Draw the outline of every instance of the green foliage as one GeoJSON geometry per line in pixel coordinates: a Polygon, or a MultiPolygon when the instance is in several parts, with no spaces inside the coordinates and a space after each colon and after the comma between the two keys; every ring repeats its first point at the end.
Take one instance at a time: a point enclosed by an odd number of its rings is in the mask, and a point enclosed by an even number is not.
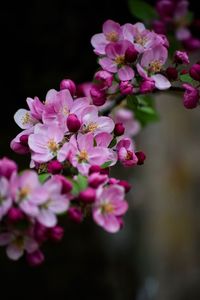
{"type": "Polygon", "coordinates": [[[157,14],[155,10],[151,5],[144,1],[140,0],[129,0],[129,3],[128,1],[130,11],[134,17],[135,17],[145,22],[145,23],[149,21],[157,18],[157,14]]]}
{"type": "Polygon", "coordinates": [[[82,191],[86,189],[88,185],[88,182],[87,177],[80,174],[78,174],[76,180],[73,180],[72,185],[73,183],[73,187],[71,193],[73,193],[71,194],[75,196],[77,195],[82,191]]]}
{"type": "Polygon", "coordinates": [[[154,101],[154,100],[151,95],[144,95],[136,96],[132,95],[127,97],[127,105],[129,109],[133,111],[135,118],[140,122],[142,126],[146,126],[148,124],[159,120],[159,116],[155,108],[154,101]]]}
{"type": "Polygon", "coordinates": [[[42,184],[43,183],[48,179],[49,179],[51,175],[48,173],[44,173],[39,175],[38,176],[39,180],[42,184]]]}
{"type": "Polygon", "coordinates": [[[112,148],[116,145],[117,141],[117,139],[115,138],[113,138],[108,147],[111,148],[112,148]]]}
{"type": "Polygon", "coordinates": [[[104,168],[102,169],[107,168],[111,165],[112,161],[108,161],[101,165],[101,168],[104,168]]]}
{"type": "Polygon", "coordinates": [[[180,78],[182,82],[192,84],[190,85],[195,85],[196,83],[195,79],[194,81],[193,78],[188,74],[184,74],[180,75],[180,78]]]}

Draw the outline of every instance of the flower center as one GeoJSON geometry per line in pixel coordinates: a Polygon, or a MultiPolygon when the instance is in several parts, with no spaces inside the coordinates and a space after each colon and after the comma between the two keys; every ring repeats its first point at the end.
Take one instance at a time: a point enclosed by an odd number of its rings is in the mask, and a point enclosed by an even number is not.
{"type": "Polygon", "coordinates": [[[101,206],[101,212],[104,214],[108,214],[113,212],[114,210],[114,208],[112,204],[110,203],[103,203],[101,206]]]}
{"type": "Polygon", "coordinates": [[[27,112],[26,112],[22,119],[22,124],[25,125],[29,123],[31,123],[31,121],[30,114],[27,112]]]}
{"type": "Polygon", "coordinates": [[[127,160],[131,160],[133,157],[133,153],[129,150],[127,150],[127,153],[125,159],[127,160]]]}
{"type": "Polygon", "coordinates": [[[58,150],[58,146],[54,139],[50,139],[48,142],[48,144],[47,144],[50,151],[54,153],[58,150]]]}
{"type": "Polygon", "coordinates": [[[60,112],[65,116],[69,114],[69,110],[67,106],[65,104],[65,106],[61,108],[60,112]]]}
{"type": "Polygon", "coordinates": [[[30,192],[30,188],[28,187],[23,187],[19,192],[19,198],[22,199],[26,198],[30,192]]]}
{"type": "Polygon", "coordinates": [[[125,63],[125,56],[124,55],[120,55],[115,58],[115,62],[119,65],[121,65],[125,63]]]}
{"type": "Polygon", "coordinates": [[[145,45],[147,41],[147,38],[140,36],[142,35],[137,35],[139,36],[136,36],[135,41],[136,43],[142,46],[146,46],[145,45]]]}
{"type": "Polygon", "coordinates": [[[87,132],[93,132],[98,128],[98,124],[94,122],[91,122],[87,127],[87,132]]]}
{"type": "Polygon", "coordinates": [[[113,42],[117,42],[118,40],[118,33],[113,31],[105,34],[107,40],[113,42]]]}
{"type": "Polygon", "coordinates": [[[88,154],[86,150],[84,148],[79,154],[78,159],[79,163],[86,162],[88,159],[88,154]]]}
{"type": "Polygon", "coordinates": [[[155,60],[151,62],[149,68],[150,71],[154,73],[159,72],[161,70],[162,66],[162,64],[160,60],[155,60]]]}

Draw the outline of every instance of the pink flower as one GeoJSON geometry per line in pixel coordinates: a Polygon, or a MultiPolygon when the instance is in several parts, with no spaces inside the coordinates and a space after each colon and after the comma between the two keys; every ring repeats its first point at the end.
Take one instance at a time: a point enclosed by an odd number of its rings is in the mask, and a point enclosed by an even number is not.
{"type": "Polygon", "coordinates": [[[30,111],[25,109],[20,109],[15,113],[14,118],[14,119],[18,126],[23,129],[28,129],[32,127],[39,121],[32,116],[30,111]]]}
{"type": "Polygon", "coordinates": [[[31,116],[35,119],[41,121],[42,119],[42,115],[45,108],[45,105],[40,101],[38,97],[34,97],[34,99],[30,98],[27,98],[26,101],[30,110],[31,116]]]}
{"type": "Polygon", "coordinates": [[[113,117],[115,122],[120,123],[120,122],[124,125],[125,129],[124,135],[126,136],[130,136],[131,137],[137,135],[141,128],[139,122],[135,119],[134,118],[133,112],[129,110],[124,108],[119,108],[121,109],[117,109],[114,113],[114,117],[113,117]]]}
{"type": "Polygon", "coordinates": [[[33,133],[34,128],[33,127],[29,129],[27,129],[25,130],[20,133],[11,141],[10,146],[12,150],[19,154],[26,154],[30,152],[30,150],[28,144],[28,138],[31,133],[33,133]]]}
{"type": "Polygon", "coordinates": [[[106,57],[100,58],[99,63],[103,69],[109,72],[114,73],[118,73],[119,79],[123,81],[127,81],[133,79],[134,75],[134,71],[133,70],[127,63],[125,59],[126,50],[133,45],[128,41],[125,40],[123,41],[107,45],[106,48],[106,57]]]}
{"type": "Polygon", "coordinates": [[[104,55],[105,53],[105,47],[110,43],[114,43],[118,41],[122,38],[122,32],[120,24],[115,22],[111,20],[107,20],[103,25],[103,33],[96,34],[92,37],[91,42],[91,43],[94,48],[94,52],[98,55],[104,55]]]}
{"type": "Polygon", "coordinates": [[[128,205],[124,198],[125,197],[124,188],[118,185],[112,185],[107,187],[98,189],[96,199],[93,210],[93,218],[96,223],[107,231],[111,233],[114,233],[120,230],[120,224],[119,217],[120,217],[125,214],[128,208],[128,205]]]}
{"type": "Polygon", "coordinates": [[[40,163],[48,162],[49,161],[56,156],[58,151],[60,147],[60,144],[59,144],[62,140],[64,136],[64,131],[55,124],[51,124],[53,125],[39,125],[35,127],[35,129],[34,133],[29,136],[28,144],[32,152],[32,156],[31,156],[34,161],[40,163]]]}
{"type": "Polygon", "coordinates": [[[10,193],[10,188],[8,180],[4,177],[0,177],[0,221],[7,213],[12,205],[12,199],[10,193]]]}
{"type": "Polygon", "coordinates": [[[196,107],[198,107],[197,106],[199,102],[200,97],[199,90],[193,87],[192,85],[188,84],[183,84],[183,86],[185,89],[184,97],[183,101],[184,107],[188,109],[192,109],[196,107]]]}
{"type": "Polygon", "coordinates": [[[5,157],[1,159],[0,160],[0,177],[3,176],[5,177],[9,180],[12,174],[17,171],[17,167],[16,163],[12,160],[9,159],[5,157]]]}
{"type": "Polygon", "coordinates": [[[118,157],[122,164],[127,167],[132,166],[137,164],[138,160],[138,159],[135,153],[134,154],[134,149],[132,141],[130,138],[123,138],[118,142],[117,147],[118,157]]]}
{"type": "Polygon", "coordinates": [[[184,51],[176,51],[174,57],[174,61],[178,64],[189,64],[189,59],[188,54],[184,51]]]}

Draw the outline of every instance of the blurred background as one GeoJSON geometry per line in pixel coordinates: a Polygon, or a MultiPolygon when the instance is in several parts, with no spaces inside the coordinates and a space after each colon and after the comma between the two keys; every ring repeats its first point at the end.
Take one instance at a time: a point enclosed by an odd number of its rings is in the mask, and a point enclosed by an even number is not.
{"type": "MultiPolygon", "coordinates": [[[[123,174],[133,185],[133,189],[129,196],[130,209],[125,218],[125,227],[121,232],[115,235],[108,234],[89,221],[79,226],[66,221],[66,232],[64,241],[58,245],[50,244],[45,248],[46,260],[44,265],[36,269],[29,269],[23,260],[16,263],[10,262],[1,250],[0,255],[0,272],[1,294],[6,293],[7,298],[33,299],[54,296],[58,299],[133,300],[200,300],[200,224],[199,219],[200,207],[199,194],[200,170],[199,151],[200,147],[199,130],[200,110],[187,111],[182,107],[181,98],[171,95],[159,95],[156,100],[162,121],[151,125],[142,131],[136,139],[136,144],[139,150],[144,150],[147,156],[146,164],[134,170],[115,170],[119,177],[123,174]]],[[[8,156],[18,161],[21,168],[28,167],[29,158],[18,156],[10,151],[9,144],[12,138],[20,131],[13,119],[14,112],[19,108],[26,106],[25,98],[37,96],[42,99],[50,88],[58,89],[60,81],[64,78],[70,78],[79,83],[90,80],[97,67],[90,41],[92,35],[101,31],[102,23],[109,18],[122,23],[135,22],[128,9],[127,1],[108,0],[94,1],[68,0],[64,1],[58,0],[40,1],[36,0],[25,3],[8,1],[1,5],[0,14],[1,42],[1,81],[0,156],[8,156]]],[[[198,2],[190,1],[191,7],[198,16],[198,2]]],[[[200,53],[195,53],[192,60],[199,59],[200,53]]]]}

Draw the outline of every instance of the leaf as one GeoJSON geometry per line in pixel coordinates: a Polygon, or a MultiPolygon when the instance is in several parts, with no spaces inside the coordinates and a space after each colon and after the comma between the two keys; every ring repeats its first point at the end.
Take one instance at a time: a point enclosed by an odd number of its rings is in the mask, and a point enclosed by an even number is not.
{"type": "Polygon", "coordinates": [[[44,173],[39,175],[38,176],[39,180],[42,184],[43,183],[51,176],[49,173],[44,173]]]}
{"type": "Polygon", "coordinates": [[[144,1],[140,0],[129,0],[129,3],[128,1],[130,11],[134,17],[135,17],[145,22],[150,20],[155,19],[158,17],[156,12],[154,8],[151,5],[144,1]]]}
{"type": "Polygon", "coordinates": [[[189,26],[191,24],[194,19],[194,12],[189,11],[186,16],[186,20],[189,26]]]}
{"type": "Polygon", "coordinates": [[[112,161],[108,161],[101,165],[101,168],[104,168],[102,169],[107,168],[111,165],[112,161]]]}
{"type": "Polygon", "coordinates": [[[193,79],[189,74],[183,74],[179,76],[181,77],[180,78],[182,82],[189,83],[193,85],[197,82],[194,80],[193,79]]]}
{"type": "Polygon", "coordinates": [[[147,94],[145,95],[140,95],[136,96],[138,103],[141,106],[146,106],[155,107],[154,99],[151,94],[147,94]]]}
{"type": "Polygon", "coordinates": [[[80,189],[78,183],[75,181],[72,182],[73,186],[71,192],[71,194],[75,196],[79,194],[80,193],[80,189]]]}
{"type": "Polygon", "coordinates": [[[133,111],[137,108],[138,104],[138,102],[137,97],[133,95],[129,95],[128,97],[127,95],[127,105],[129,109],[133,111]]]}
{"type": "Polygon", "coordinates": [[[88,182],[87,177],[80,174],[78,174],[77,178],[77,182],[79,186],[80,190],[83,190],[87,188],[88,184],[88,182]]]}
{"type": "Polygon", "coordinates": [[[108,148],[112,148],[116,145],[117,141],[117,139],[115,138],[113,138],[108,147],[108,148]]]}
{"type": "Polygon", "coordinates": [[[140,122],[142,126],[146,126],[149,123],[154,122],[159,120],[159,116],[155,109],[154,109],[150,107],[139,107],[135,113],[135,118],[140,122]]]}

